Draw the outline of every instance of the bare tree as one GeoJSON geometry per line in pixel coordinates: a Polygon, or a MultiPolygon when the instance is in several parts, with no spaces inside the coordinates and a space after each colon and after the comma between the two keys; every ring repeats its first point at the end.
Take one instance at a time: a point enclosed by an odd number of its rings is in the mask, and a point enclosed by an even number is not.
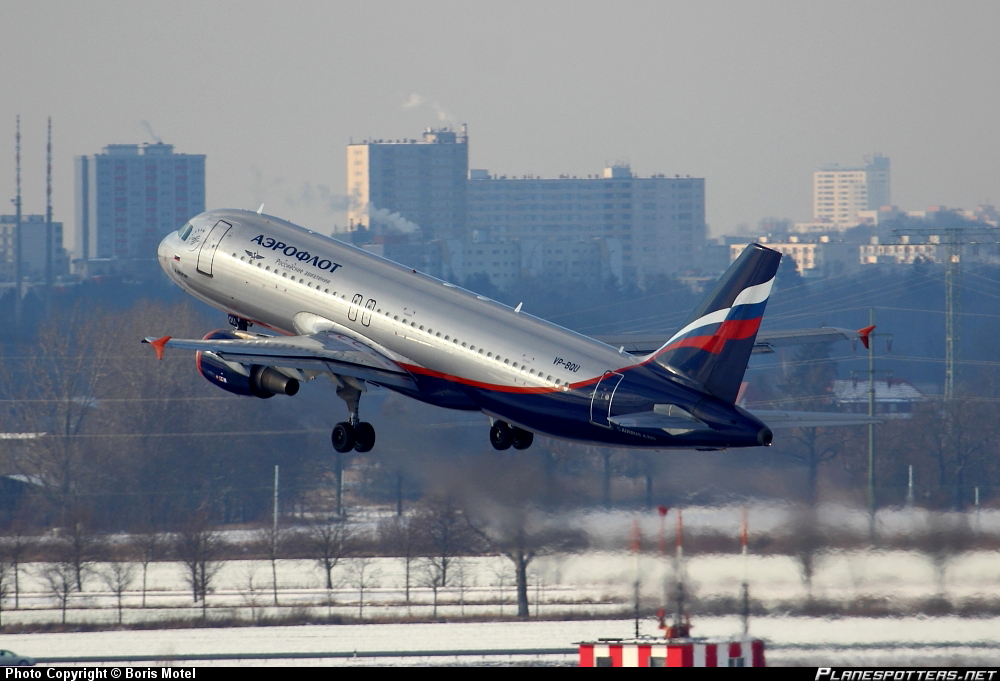
{"type": "Polygon", "coordinates": [[[807,591],[807,600],[812,601],[813,579],[818,561],[826,545],[815,506],[809,505],[792,521],[791,534],[794,538],[792,551],[800,566],[802,579],[807,591]]]}
{"type": "Polygon", "coordinates": [[[469,526],[465,516],[451,495],[429,499],[414,519],[424,557],[428,561],[436,566],[441,587],[448,585],[451,576],[449,570],[456,557],[471,550],[478,542],[476,535],[469,526]]]}
{"type": "Polygon", "coordinates": [[[284,551],[285,531],[271,523],[266,523],[256,531],[254,543],[258,548],[268,559],[270,563],[272,580],[272,588],[274,605],[278,605],[278,594],[276,566],[284,551]]]}
{"type": "Polygon", "coordinates": [[[259,595],[263,588],[257,579],[257,572],[256,567],[253,561],[248,561],[245,566],[243,577],[243,584],[239,589],[241,596],[246,604],[251,610],[251,621],[258,622],[257,609],[260,606],[259,595]]]}
{"type": "Polygon", "coordinates": [[[423,569],[420,573],[420,584],[432,590],[432,617],[436,618],[438,610],[438,594],[439,590],[447,585],[440,563],[425,557],[424,562],[423,569]]]}
{"type": "Polygon", "coordinates": [[[12,570],[14,601],[14,609],[19,608],[19,595],[20,591],[19,576],[26,558],[37,542],[36,537],[27,533],[21,524],[17,523],[13,526],[9,535],[2,540],[2,550],[9,560],[12,570]]]}
{"type": "MultiPolygon", "coordinates": [[[[787,409],[791,405],[798,409],[813,411],[830,409],[830,387],[837,374],[837,363],[830,359],[830,342],[810,345],[803,345],[796,353],[780,389],[787,396],[781,405],[787,409]]],[[[793,446],[783,448],[786,454],[806,467],[806,479],[805,496],[809,505],[815,505],[817,498],[817,489],[820,466],[839,456],[852,436],[851,432],[841,427],[832,429],[812,427],[793,429],[787,439],[793,446]]]]}
{"type": "Polygon", "coordinates": [[[457,588],[460,608],[460,614],[463,618],[465,614],[466,594],[468,589],[473,583],[467,561],[458,557],[453,564],[452,569],[454,578],[453,581],[457,588]]]}
{"type": "Polygon", "coordinates": [[[477,510],[474,518],[470,519],[470,524],[488,546],[510,560],[513,564],[517,595],[518,617],[529,617],[528,582],[528,567],[535,558],[543,555],[579,549],[587,545],[585,534],[547,522],[546,515],[528,507],[488,506],[477,510]]]}
{"type": "Polygon", "coordinates": [[[354,585],[359,589],[358,616],[359,620],[363,620],[364,593],[366,588],[371,588],[375,586],[380,575],[380,571],[375,564],[375,558],[370,556],[359,556],[352,559],[350,565],[350,572],[354,585]]]}
{"type": "Polygon", "coordinates": [[[418,538],[411,519],[405,516],[399,516],[381,522],[378,527],[378,534],[384,555],[398,556],[403,563],[404,569],[404,585],[405,601],[409,609],[411,601],[412,567],[418,555],[418,538]]]}
{"type": "Polygon", "coordinates": [[[117,557],[106,563],[104,567],[99,573],[103,582],[116,596],[118,615],[118,624],[121,625],[123,621],[123,596],[135,580],[136,565],[130,560],[123,560],[117,557]]]}
{"type": "Polygon", "coordinates": [[[353,530],[344,518],[333,517],[328,519],[316,520],[309,525],[306,532],[306,540],[309,553],[323,571],[328,592],[334,588],[332,573],[341,560],[352,554],[354,541],[353,530]]]}
{"type": "Polygon", "coordinates": [[[133,552],[142,566],[142,596],[141,607],[146,608],[147,579],[148,567],[150,563],[159,560],[166,548],[167,538],[162,534],[150,528],[142,532],[131,535],[130,540],[133,552]]]}
{"type": "Polygon", "coordinates": [[[501,562],[493,566],[493,573],[496,580],[495,583],[498,587],[499,597],[500,616],[503,617],[503,612],[505,601],[505,587],[509,584],[510,576],[510,565],[506,562],[501,562]]]}
{"type": "Polygon", "coordinates": [[[13,564],[7,555],[0,551],[0,627],[2,627],[2,617],[3,603],[7,598],[11,590],[11,582],[13,571],[13,564]]]}
{"type": "Polygon", "coordinates": [[[61,541],[61,551],[73,565],[75,577],[76,589],[82,592],[85,578],[91,571],[91,567],[101,550],[102,544],[100,538],[89,530],[84,514],[78,508],[71,510],[68,514],[70,520],[61,541]]]}
{"type": "Polygon", "coordinates": [[[207,617],[207,607],[206,598],[212,581],[222,566],[220,559],[221,541],[217,532],[211,528],[206,511],[200,510],[191,516],[188,522],[177,535],[175,542],[175,552],[186,567],[186,578],[192,589],[194,602],[201,601],[203,618],[207,617]]]}
{"type": "Polygon", "coordinates": [[[56,598],[60,605],[62,614],[61,619],[62,625],[66,624],[68,602],[76,584],[76,574],[75,567],[72,562],[57,561],[46,564],[41,570],[40,575],[47,587],[49,592],[56,598]]]}
{"type": "MultiPolygon", "coordinates": [[[[20,472],[47,481],[40,489],[57,511],[65,512],[76,506],[78,497],[93,469],[86,459],[90,444],[79,436],[86,431],[85,425],[95,410],[95,400],[99,393],[117,342],[107,330],[115,328],[113,320],[80,305],[53,319],[41,328],[32,347],[24,349],[17,362],[0,362],[0,387],[10,398],[11,417],[23,431],[47,434],[43,437],[26,441],[27,449],[16,465],[20,472]]],[[[77,589],[82,581],[77,579],[77,589]]]]}
{"type": "Polygon", "coordinates": [[[975,546],[975,537],[969,525],[966,514],[951,514],[932,512],[929,516],[922,543],[926,553],[934,568],[937,579],[939,595],[943,598],[946,594],[946,571],[955,558],[975,546]]]}

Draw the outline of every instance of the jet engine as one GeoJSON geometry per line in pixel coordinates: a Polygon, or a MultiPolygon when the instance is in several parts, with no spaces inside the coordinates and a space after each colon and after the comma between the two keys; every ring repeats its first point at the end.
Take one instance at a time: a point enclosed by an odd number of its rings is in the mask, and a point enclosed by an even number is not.
{"type": "MultiPolygon", "coordinates": [[[[195,354],[198,371],[212,384],[234,394],[264,398],[269,398],[276,394],[295,395],[299,388],[299,381],[286,375],[274,368],[257,365],[248,366],[224,360],[214,353],[206,351],[200,351],[195,354]]],[[[204,340],[237,339],[244,337],[234,332],[225,330],[217,330],[206,335],[204,340]]]]}

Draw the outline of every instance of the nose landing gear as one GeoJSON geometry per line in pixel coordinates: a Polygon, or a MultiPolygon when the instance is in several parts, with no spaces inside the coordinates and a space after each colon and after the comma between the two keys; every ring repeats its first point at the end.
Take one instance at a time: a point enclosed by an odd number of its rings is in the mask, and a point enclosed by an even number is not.
{"type": "Polygon", "coordinates": [[[514,449],[521,450],[527,449],[533,442],[533,433],[508,424],[502,421],[496,421],[492,426],[490,430],[490,441],[493,447],[498,450],[505,450],[513,446],[514,449]]]}
{"type": "Polygon", "coordinates": [[[360,397],[362,390],[356,381],[347,377],[347,381],[341,377],[341,384],[337,389],[337,393],[346,403],[350,411],[349,421],[336,424],[331,435],[331,439],[334,449],[338,452],[343,453],[352,450],[361,453],[368,452],[374,447],[376,436],[374,427],[369,423],[360,421],[358,413],[360,397]]]}

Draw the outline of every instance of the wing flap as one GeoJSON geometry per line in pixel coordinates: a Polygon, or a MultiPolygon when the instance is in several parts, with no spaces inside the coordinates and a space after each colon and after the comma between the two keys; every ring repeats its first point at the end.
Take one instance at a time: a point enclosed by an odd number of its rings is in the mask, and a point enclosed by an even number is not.
{"type": "Polygon", "coordinates": [[[227,361],[251,364],[309,370],[319,370],[356,377],[378,383],[415,388],[415,382],[408,372],[395,362],[367,345],[343,335],[331,332],[320,332],[315,334],[287,337],[271,336],[248,339],[220,339],[202,340],[170,338],[164,342],[160,339],[147,338],[143,341],[152,344],[159,341],[164,347],[211,352],[227,361]]]}
{"type": "MultiPolygon", "coordinates": [[[[776,348],[795,345],[860,339],[865,343],[869,329],[854,330],[837,327],[819,327],[810,329],[783,330],[775,331],[759,331],[751,354],[762,354],[773,353],[776,348]]],[[[662,336],[639,334],[623,334],[619,335],[600,335],[593,338],[610,346],[623,348],[624,353],[643,355],[654,352],[662,346],[665,340],[662,336]]]]}

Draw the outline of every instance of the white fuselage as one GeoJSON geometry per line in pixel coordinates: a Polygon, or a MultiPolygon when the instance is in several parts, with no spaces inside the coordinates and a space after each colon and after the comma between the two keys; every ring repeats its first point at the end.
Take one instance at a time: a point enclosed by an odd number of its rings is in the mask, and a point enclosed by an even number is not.
{"type": "Polygon", "coordinates": [[[216,307],[283,333],[308,333],[331,321],[337,330],[368,340],[405,366],[467,384],[493,389],[570,390],[576,385],[591,384],[605,373],[640,362],[602,343],[325,236],[270,216],[244,211],[210,211],[193,219],[194,233],[183,244],[175,233],[164,239],[159,249],[160,262],[172,280],[195,296],[216,307]],[[231,227],[220,240],[218,230],[211,241],[204,242],[220,220],[231,227]]]}

